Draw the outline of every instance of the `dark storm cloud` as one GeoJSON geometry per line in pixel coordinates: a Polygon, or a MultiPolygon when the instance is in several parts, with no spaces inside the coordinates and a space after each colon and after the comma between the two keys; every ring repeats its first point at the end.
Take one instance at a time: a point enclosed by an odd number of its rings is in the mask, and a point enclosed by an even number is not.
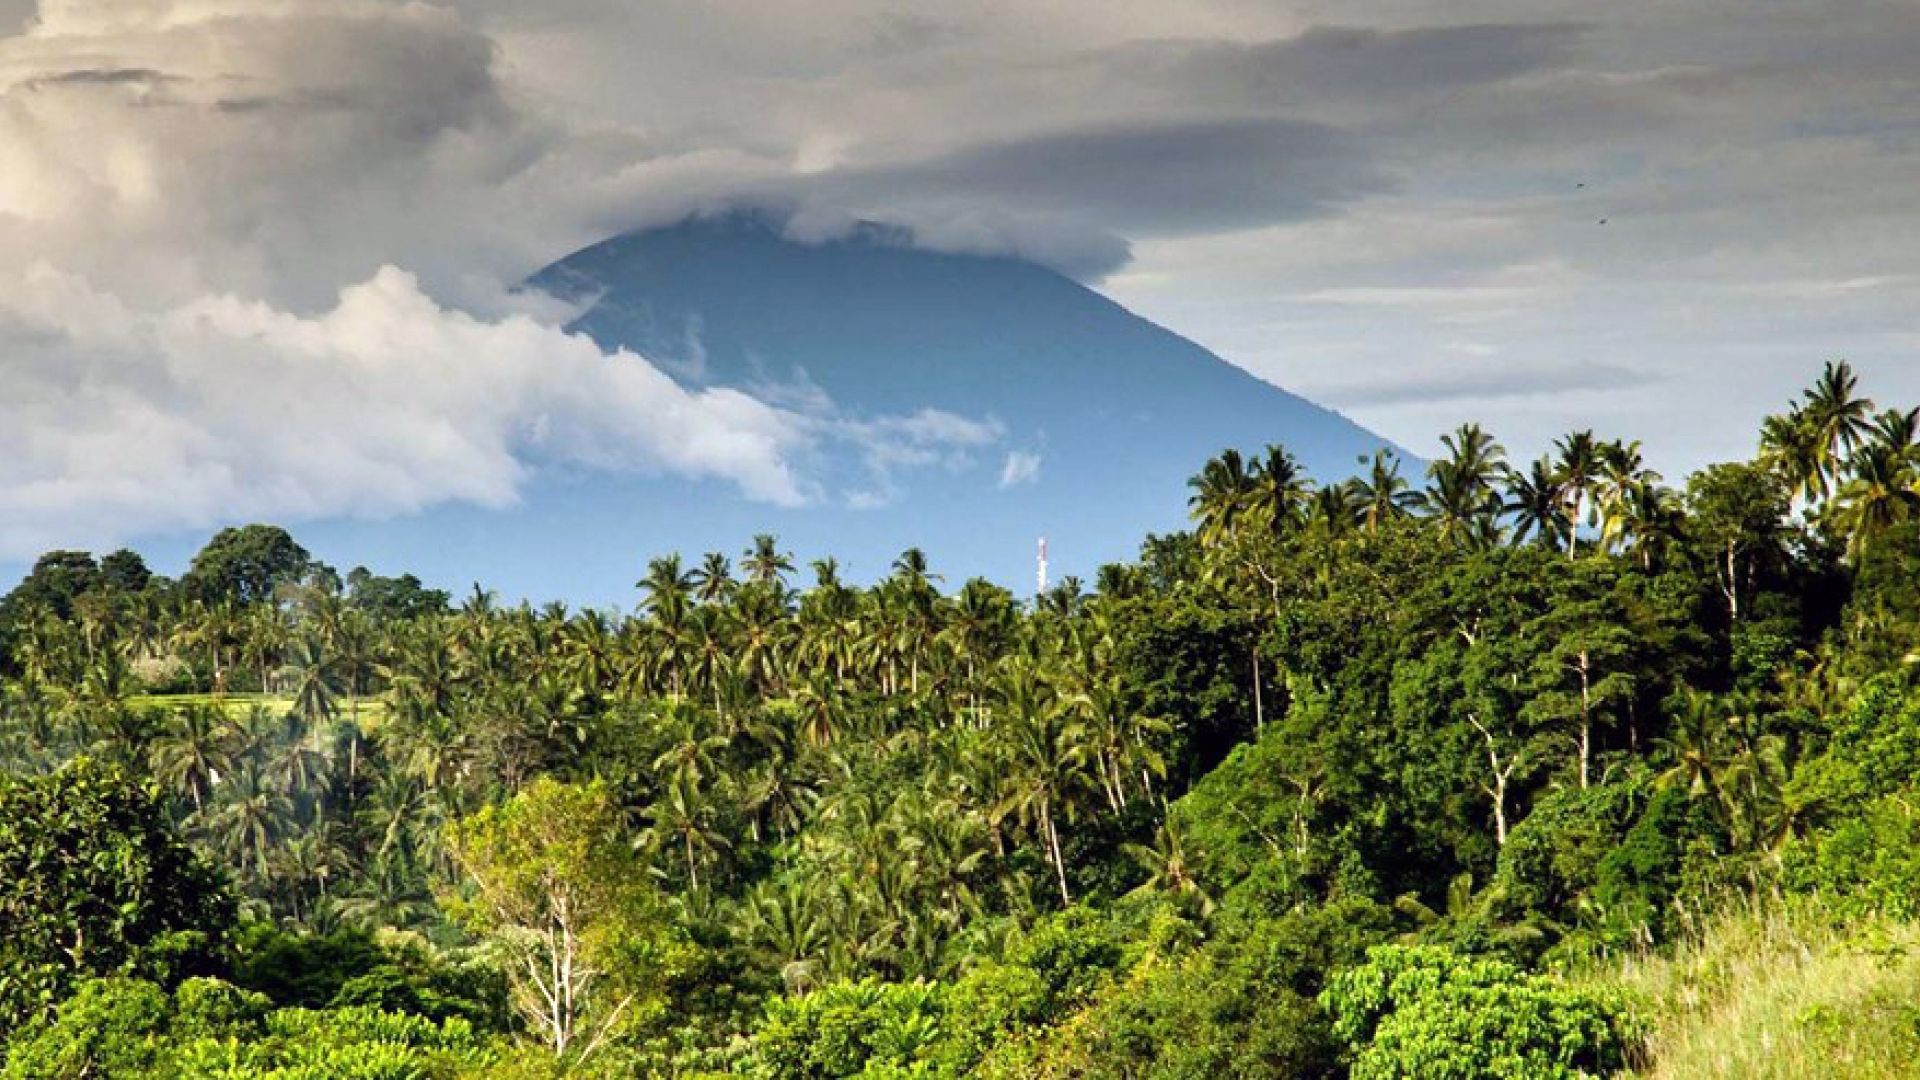
{"type": "Polygon", "coordinates": [[[1101,63],[1132,78],[1147,78],[1163,91],[1193,100],[1222,101],[1246,105],[1311,107],[1330,96],[1359,96],[1375,100],[1484,84],[1567,63],[1575,56],[1583,28],[1575,24],[1484,24],[1393,31],[1335,26],[1313,28],[1290,38],[1253,42],[1223,40],[1148,42],[1124,45],[1103,55],[1101,63]]]}
{"type": "Polygon", "coordinates": [[[1389,183],[1358,140],[1331,126],[1290,120],[1256,119],[1214,121],[1066,132],[960,149],[916,164],[874,170],[842,178],[847,187],[859,193],[891,192],[908,199],[929,197],[987,203],[1004,209],[1064,215],[1126,234],[1149,235],[1213,231],[1321,216],[1358,197],[1387,190],[1389,183]]]}
{"type": "Polygon", "coordinates": [[[156,70],[145,68],[116,68],[90,69],[73,70],[35,77],[24,82],[24,86],[31,89],[65,86],[128,86],[149,86],[174,81],[173,77],[156,70]]]}

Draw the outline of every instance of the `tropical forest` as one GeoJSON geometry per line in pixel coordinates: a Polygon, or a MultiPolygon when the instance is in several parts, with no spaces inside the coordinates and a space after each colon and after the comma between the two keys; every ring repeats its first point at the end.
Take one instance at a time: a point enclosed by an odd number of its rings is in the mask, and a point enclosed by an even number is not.
{"type": "Polygon", "coordinates": [[[1881,403],[1838,361],[1760,426],[1753,455],[1673,478],[1653,473],[1636,443],[1576,429],[1528,461],[1474,423],[1457,428],[1431,462],[1372,455],[1343,482],[1313,482],[1277,438],[1193,464],[1186,531],[1142,538],[1137,558],[1026,596],[982,579],[951,581],[917,548],[868,581],[760,535],[705,556],[637,551],[625,610],[572,610],[324,564],[281,527],[248,524],[214,534],[176,580],[154,573],[139,553],[48,552],[0,603],[0,1077],[436,1080],[466,1077],[1069,1078],[1887,1077],[1913,1074],[1920,1039],[1920,411],[1881,403]]]}

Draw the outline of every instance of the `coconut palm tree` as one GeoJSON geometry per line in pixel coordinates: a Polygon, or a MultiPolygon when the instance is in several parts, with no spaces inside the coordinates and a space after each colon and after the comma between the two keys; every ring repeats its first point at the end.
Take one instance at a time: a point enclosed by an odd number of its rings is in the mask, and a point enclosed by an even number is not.
{"type": "Polygon", "coordinates": [[[1016,626],[1017,614],[1012,596],[1005,590],[981,578],[967,580],[947,608],[943,627],[938,636],[960,660],[964,673],[962,681],[969,709],[977,711],[980,703],[980,662],[1001,650],[1016,626]]]}
{"type": "Polygon", "coordinates": [[[1628,542],[1628,531],[1634,512],[1633,503],[1641,489],[1658,485],[1663,477],[1645,466],[1639,440],[1605,442],[1599,447],[1600,471],[1593,498],[1602,549],[1611,550],[1628,542]]]}
{"type": "Polygon", "coordinates": [[[154,777],[177,791],[185,790],[196,811],[200,810],[223,774],[231,771],[237,742],[237,732],[223,709],[205,705],[189,705],[171,713],[165,726],[152,745],[149,753],[154,777]]]}
{"type": "Polygon", "coordinates": [[[717,755],[730,744],[726,737],[712,732],[706,719],[698,706],[683,700],[670,700],[660,706],[655,720],[666,737],[666,747],[654,759],[651,766],[656,772],[665,773],[699,784],[715,774],[717,755]]]}
{"type": "Polygon", "coordinates": [[[1670,489],[1653,482],[1642,482],[1634,485],[1628,493],[1618,526],[1620,542],[1633,551],[1644,569],[1652,570],[1656,557],[1681,538],[1685,515],[1678,495],[1670,489]]]}
{"type": "Polygon", "coordinates": [[[1837,478],[1847,458],[1872,431],[1873,402],[1856,394],[1858,380],[1849,363],[1841,361],[1827,363],[1818,379],[1804,394],[1802,412],[1811,431],[1821,470],[1830,484],[1837,478]]]}
{"type": "Polygon", "coordinates": [[[803,994],[816,984],[821,954],[832,936],[826,906],[804,882],[766,882],[758,883],[742,907],[739,921],[740,937],[759,954],[763,962],[778,971],[789,994],[803,994]]]}
{"type": "Polygon", "coordinates": [[[1856,556],[1893,525],[1920,517],[1920,489],[1916,489],[1916,476],[1911,455],[1902,453],[1891,446],[1873,442],[1864,446],[1852,457],[1851,476],[1839,489],[1835,497],[1838,523],[1848,540],[1849,548],[1856,556]]]}
{"type": "Polygon", "coordinates": [[[1201,472],[1188,481],[1193,493],[1188,502],[1192,518],[1197,522],[1197,534],[1202,543],[1212,546],[1220,544],[1233,534],[1243,516],[1250,514],[1255,498],[1257,476],[1247,465],[1237,450],[1229,449],[1206,463],[1201,472]]]}
{"type": "Polygon", "coordinates": [[[1907,410],[1889,409],[1875,416],[1867,444],[1881,448],[1897,457],[1911,457],[1920,447],[1920,407],[1907,410]]]}
{"type": "Polygon", "coordinates": [[[1005,715],[999,726],[1009,767],[1008,786],[1001,799],[1004,810],[1028,822],[1038,835],[1055,876],[1063,906],[1073,901],[1066,876],[1060,826],[1076,817],[1077,797],[1086,786],[1084,764],[1088,756],[1084,728],[1058,698],[1036,665],[1024,660],[1012,660],[1002,671],[999,688],[1005,715]]]}
{"type": "Polygon", "coordinates": [[[1253,483],[1250,511],[1273,535],[1280,536],[1290,532],[1303,521],[1308,500],[1313,494],[1313,485],[1290,452],[1278,445],[1270,445],[1252,469],[1253,483]]]}
{"type": "Polygon", "coordinates": [[[1347,535],[1364,524],[1367,508],[1364,497],[1355,481],[1349,480],[1341,483],[1327,485],[1313,492],[1307,503],[1305,517],[1307,524],[1321,536],[1336,539],[1347,535]]]}
{"type": "Polygon", "coordinates": [[[1451,541],[1476,546],[1489,544],[1499,532],[1497,522],[1502,506],[1500,499],[1469,473],[1447,462],[1436,462],[1430,471],[1428,486],[1419,493],[1421,511],[1437,528],[1441,536],[1451,541]]]}
{"type": "Polygon", "coordinates": [[[1654,779],[1655,786],[1663,788],[1678,787],[1692,795],[1709,797],[1716,806],[1724,805],[1723,775],[1735,751],[1721,704],[1711,694],[1687,690],[1666,734],[1655,741],[1656,750],[1671,764],[1654,779]]]}
{"type": "Polygon", "coordinates": [[[279,690],[273,677],[286,654],[294,630],[288,612],[275,603],[261,603],[247,609],[241,623],[240,655],[243,663],[251,664],[257,673],[261,692],[271,694],[279,690]]]}
{"type": "Polygon", "coordinates": [[[685,569],[678,553],[651,559],[646,573],[635,586],[643,592],[643,607],[650,612],[658,612],[662,607],[683,606],[694,599],[695,576],[685,569]]]}
{"type": "Polygon", "coordinates": [[[1195,903],[1202,915],[1211,913],[1215,903],[1197,879],[1191,847],[1183,827],[1171,817],[1160,825],[1150,843],[1126,843],[1122,851],[1148,875],[1139,888],[1144,891],[1165,893],[1195,903]]]}
{"type": "Polygon", "coordinates": [[[292,712],[310,726],[318,726],[332,720],[337,712],[337,698],[342,688],[342,682],[334,661],[316,634],[304,634],[294,640],[288,654],[288,666],[293,674],[292,684],[294,693],[292,712]]]}
{"type": "Polygon", "coordinates": [[[1498,489],[1508,473],[1504,448],[1476,424],[1468,423],[1440,439],[1448,454],[1429,465],[1427,487],[1417,494],[1416,507],[1436,523],[1442,535],[1461,543],[1484,545],[1496,539],[1502,503],[1498,489]]]}
{"type": "Polygon", "coordinates": [[[924,549],[913,547],[905,550],[894,560],[891,569],[893,578],[902,582],[911,590],[931,591],[933,583],[943,580],[942,576],[931,572],[928,558],[924,549]]]}
{"type": "Polygon", "coordinates": [[[1551,460],[1543,455],[1532,463],[1526,472],[1515,471],[1508,480],[1503,510],[1512,520],[1512,542],[1517,545],[1530,541],[1550,550],[1559,550],[1565,528],[1564,508],[1565,494],[1557,472],[1551,460]]]}
{"type": "Polygon", "coordinates": [[[692,775],[677,770],[668,782],[662,795],[652,806],[653,838],[662,851],[674,851],[683,858],[691,891],[697,894],[702,888],[698,869],[712,855],[732,846],[714,826],[716,807],[708,792],[699,787],[692,775]]]}
{"type": "Polygon", "coordinates": [[[786,574],[792,573],[795,569],[791,554],[780,552],[775,535],[762,533],[755,536],[751,545],[744,553],[741,565],[749,582],[765,586],[784,585],[786,574]]]}
{"type": "Polygon", "coordinates": [[[709,552],[704,557],[699,567],[690,572],[689,578],[693,591],[694,598],[703,604],[715,604],[723,602],[730,597],[735,587],[730,561],[721,553],[709,552]]]}
{"type": "Polygon", "coordinates": [[[750,688],[762,695],[785,694],[787,654],[791,646],[792,624],[787,611],[775,591],[780,586],[776,583],[757,582],[740,590],[723,614],[724,632],[733,644],[736,668],[750,688]]]}
{"type": "Polygon", "coordinates": [[[279,842],[290,833],[295,820],[293,803],[284,789],[266,778],[255,764],[246,760],[218,783],[219,798],[196,817],[202,820],[202,830],[225,856],[257,881],[266,879],[279,842]]]}
{"type": "Polygon", "coordinates": [[[1791,497],[1810,505],[1824,498],[1829,489],[1822,453],[1817,444],[1819,436],[1804,411],[1794,407],[1787,414],[1767,416],[1762,423],[1758,462],[1777,477],[1791,497]]]}
{"type": "Polygon", "coordinates": [[[1594,493],[1601,471],[1601,447],[1589,429],[1570,433],[1555,441],[1555,474],[1560,484],[1563,501],[1562,512],[1566,520],[1565,533],[1569,555],[1577,554],[1581,527],[1594,521],[1594,493]]]}
{"type": "Polygon", "coordinates": [[[1401,473],[1401,462],[1397,456],[1386,450],[1378,450],[1369,458],[1363,457],[1358,460],[1368,467],[1366,475],[1355,479],[1356,491],[1364,508],[1362,521],[1368,532],[1377,532],[1386,522],[1407,516],[1419,500],[1401,473]]]}

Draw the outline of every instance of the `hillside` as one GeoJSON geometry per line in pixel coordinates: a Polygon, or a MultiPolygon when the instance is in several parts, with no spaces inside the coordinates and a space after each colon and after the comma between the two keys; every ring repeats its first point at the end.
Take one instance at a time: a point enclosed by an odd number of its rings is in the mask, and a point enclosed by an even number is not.
{"type": "Polygon", "coordinates": [[[1298,1076],[1348,1080],[1911,1075],[1920,934],[1920,666],[1920,413],[1879,409],[1837,363],[1765,431],[1757,459],[1711,466],[1670,487],[1625,443],[1576,432],[1523,472],[1474,424],[1447,435],[1448,454],[1415,480],[1372,471],[1329,486],[1219,456],[1200,462],[1196,528],[1152,541],[1087,593],[1058,587],[1031,604],[986,581],[944,582],[910,559],[869,587],[808,567],[771,535],[748,544],[731,570],[670,555],[649,562],[632,616],[451,598],[413,578],[333,573],[283,530],[262,524],[215,534],[178,581],[151,574],[138,554],[49,553],[0,610],[0,1077],[464,1078],[1158,1078],[1298,1076]]]}

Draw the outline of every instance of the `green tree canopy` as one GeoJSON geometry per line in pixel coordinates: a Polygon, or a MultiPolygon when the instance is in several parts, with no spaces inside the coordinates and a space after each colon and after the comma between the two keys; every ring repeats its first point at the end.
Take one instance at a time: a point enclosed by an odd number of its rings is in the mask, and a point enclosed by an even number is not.
{"type": "Polygon", "coordinates": [[[0,779],[0,1029],[7,1029],[54,1005],[78,976],[145,972],[166,973],[206,952],[184,933],[217,937],[232,920],[234,905],[215,874],[173,831],[156,787],[138,782],[119,768],[82,757],[46,777],[0,779]]]}
{"type": "Polygon", "coordinates": [[[190,594],[205,601],[227,600],[247,605],[271,599],[279,586],[299,582],[318,566],[310,554],[281,527],[256,524],[222,529],[194,557],[182,582],[190,594]]]}

